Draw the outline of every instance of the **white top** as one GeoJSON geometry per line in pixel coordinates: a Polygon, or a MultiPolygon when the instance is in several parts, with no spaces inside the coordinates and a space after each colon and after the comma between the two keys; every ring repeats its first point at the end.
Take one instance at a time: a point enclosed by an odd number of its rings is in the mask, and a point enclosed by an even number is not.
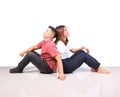
{"type": "Polygon", "coordinates": [[[72,49],[72,48],[69,43],[66,45],[61,41],[59,41],[56,46],[57,46],[57,49],[61,55],[62,59],[68,58],[69,57],[70,49],[72,49]]]}

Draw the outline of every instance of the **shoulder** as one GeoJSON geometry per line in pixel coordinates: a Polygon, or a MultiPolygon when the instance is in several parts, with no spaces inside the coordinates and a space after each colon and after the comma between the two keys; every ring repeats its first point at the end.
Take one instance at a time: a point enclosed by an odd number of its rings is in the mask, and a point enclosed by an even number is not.
{"type": "Polygon", "coordinates": [[[57,46],[61,46],[59,45],[64,46],[66,45],[61,41],[60,40],[57,44],[57,46]]]}
{"type": "Polygon", "coordinates": [[[56,47],[55,43],[52,41],[48,41],[47,44],[50,48],[52,46],[56,47]]]}
{"type": "Polygon", "coordinates": [[[43,40],[41,41],[35,46],[40,47],[41,47],[44,41],[43,40]]]}

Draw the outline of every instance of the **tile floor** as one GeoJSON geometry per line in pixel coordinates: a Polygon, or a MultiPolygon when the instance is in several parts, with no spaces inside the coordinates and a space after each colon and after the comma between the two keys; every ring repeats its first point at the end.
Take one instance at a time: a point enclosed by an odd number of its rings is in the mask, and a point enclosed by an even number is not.
{"type": "Polygon", "coordinates": [[[109,74],[101,74],[90,72],[89,68],[85,67],[81,67],[71,74],[66,74],[66,79],[65,81],[61,81],[57,79],[57,73],[51,74],[42,74],[34,67],[26,67],[24,71],[24,73],[16,74],[11,74],[9,73],[9,69],[14,67],[2,67],[1,65],[0,70],[0,97],[120,97],[120,67],[117,66],[113,67],[103,67],[106,69],[111,71],[111,73],[109,74]]]}

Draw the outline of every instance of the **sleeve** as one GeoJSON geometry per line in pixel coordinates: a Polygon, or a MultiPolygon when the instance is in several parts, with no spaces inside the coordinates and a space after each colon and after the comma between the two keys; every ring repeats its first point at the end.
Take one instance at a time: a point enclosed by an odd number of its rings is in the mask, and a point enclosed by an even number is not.
{"type": "Polygon", "coordinates": [[[63,42],[59,41],[57,44],[57,48],[59,52],[59,53],[63,54],[64,53],[66,48],[63,42]]]}
{"type": "Polygon", "coordinates": [[[43,41],[39,42],[36,46],[39,48],[43,47],[42,46],[42,42],[43,41]]]}

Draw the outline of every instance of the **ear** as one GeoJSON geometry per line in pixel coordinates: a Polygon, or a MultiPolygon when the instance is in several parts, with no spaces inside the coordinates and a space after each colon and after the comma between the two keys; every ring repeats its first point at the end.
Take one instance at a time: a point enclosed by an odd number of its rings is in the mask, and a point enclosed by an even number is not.
{"type": "Polygon", "coordinates": [[[51,32],[51,38],[54,38],[54,34],[55,33],[51,32]]]}

